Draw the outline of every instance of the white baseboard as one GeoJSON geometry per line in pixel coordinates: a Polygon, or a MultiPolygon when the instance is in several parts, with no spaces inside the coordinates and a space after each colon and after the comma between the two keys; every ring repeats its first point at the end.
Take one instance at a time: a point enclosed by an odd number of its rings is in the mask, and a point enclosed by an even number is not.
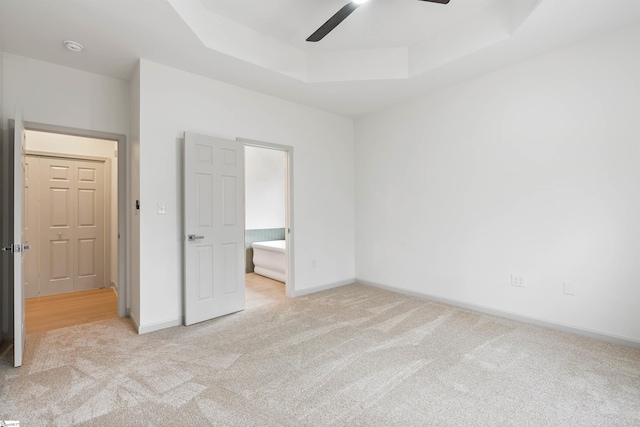
{"type": "MultiPolygon", "coordinates": [[[[168,328],[183,325],[183,318],[181,317],[169,320],[154,323],[146,325],[139,325],[135,318],[129,312],[129,315],[137,331],[140,335],[168,328]]],[[[318,292],[343,286],[355,283],[355,279],[347,279],[349,280],[340,281],[314,287],[301,290],[295,292],[294,297],[302,296],[318,292]]]]}
{"type": "Polygon", "coordinates": [[[142,335],[148,333],[164,329],[177,326],[181,326],[183,323],[183,317],[173,319],[144,325],[142,325],[137,327],[138,334],[142,335]]]}
{"type": "Polygon", "coordinates": [[[297,297],[319,292],[355,283],[355,279],[351,278],[346,280],[335,282],[313,287],[300,290],[295,290],[293,297],[297,297]]]}
{"type": "Polygon", "coordinates": [[[634,348],[640,348],[640,341],[618,336],[553,322],[506,311],[499,310],[483,306],[435,296],[424,293],[406,290],[394,287],[356,278],[356,283],[364,285],[378,288],[406,295],[425,299],[482,313],[543,327],[589,338],[634,348]]]}

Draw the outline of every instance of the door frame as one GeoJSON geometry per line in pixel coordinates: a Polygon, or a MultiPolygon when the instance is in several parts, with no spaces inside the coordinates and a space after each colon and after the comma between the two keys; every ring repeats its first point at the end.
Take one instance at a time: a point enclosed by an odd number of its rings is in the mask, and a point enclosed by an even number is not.
{"type": "MultiPolygon", "coordinates": [[[[49,158],[95,162],[102,162],[105,168],[104,185],[105,198],[108,196],[110,202],[112,193],[111,177],[112,179],[111,166],[111,158],[95,156],[86,156],[67,154],[62,153],[25,150],[25,156],[30,157],[49,158]]],[[[105,200],[104,219],[105,223],[104,228],[104,241],[105,245],[104,262],[105,265],[104,278],[106,288],[110,287],[112,281],[111,270],[111,247],[111,235],[112,231],[111,222],[111,210],[107,208],[106,200],[105,200]]]]}
{"type": "Polygon", "coordinates": [[[118,163],[117,167],[118,233],[118,317],[129,317],[130,301],[130,288],[128,284],[130,269],[127,253],[127,248],[130,242],[130,237],[128,232],[130,219],[129,213],[129,187],[130,177],[127,140],[125,134],[120,134],[82,129],[25,121],[24,126],[26,130],[96,139],[116,141],[118,150],[117,157],[118,163]]]}
{"type": "Polygon", "coordinates": [[[287,278],[285,284],[285,295],[289,298],[295,297],[295,287],[294,260],[294,241],[295,234],[293,230],[294,209],[293,198],[293,147],[291,146],[237,137],[236,141],[241,143],[246,146],[276,150],[286,153],[285,182],[285,238],[286,244],[287,278]]]}

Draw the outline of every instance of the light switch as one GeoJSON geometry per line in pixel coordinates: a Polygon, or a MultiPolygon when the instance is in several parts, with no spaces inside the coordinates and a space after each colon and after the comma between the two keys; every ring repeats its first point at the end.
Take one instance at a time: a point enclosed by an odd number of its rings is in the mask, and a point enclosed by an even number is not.
{"type": "Polygon", "coordinates": [[[158,202],[157,205],[157,211],[158,215],[165,215],[166,213],[166,206],[165,202],[158,202]]]}

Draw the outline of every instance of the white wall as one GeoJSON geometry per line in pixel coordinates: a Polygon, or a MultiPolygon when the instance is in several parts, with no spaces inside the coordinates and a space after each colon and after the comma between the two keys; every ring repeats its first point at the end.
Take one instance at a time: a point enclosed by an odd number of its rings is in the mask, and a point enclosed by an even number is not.
{"type": "Polygon", "coordinates": [[[245,190],[246,216],[245,229],[249,230],[262,229],[285,228],[285,211],[285,191],[286,153],[276,150],[247,146],[245,150],[245,190]]]}
{"type": "Polygon", "coordinates": [[[361,280],[640,342],[640,221],[640,27],[634,26],[582,42],[368,116],[356,122],[356,276],[361,280]],[[526,275],[526,289],[509,286],[511,273],[526,275]],[[575,282],[576,296],[563,295],[563,281],[575,282]]]}
{"type": "Polygon", "coordinates": [[[117,141],[112,141],[33,131],[26,131],[26,149],[32,152],[65,154],[69,155],[107,158],[111,160],[110,177],[110,198],[108,205],[110,220],[110,235],[108,236],[110,248],[109,282],[113,282],[117,289],[118,285],[118,217],[117,174],[118,166],[116,154],[117,148],[117,141]]]}
{"type": "Polygon", "coordinates": [[[181,173],[182,139],[185,131],[211,135],[231,139],[238,137],[294,146],[294,268],[296,291],[353,280],[354,276],[354,251],[353,124],[352,120],[143,60],[140,65],[140,193],[142,208],[140,215],[140,327],[145,330],[181,321],[182,313],[182,221],[181,208],[182,192],[181,173]],[[157,215],[155,206],[161,201],[166,203],[167,215],[157,215]],[[312,269],[312,259],[316,259],[319,267],[312,269]]]}
{"type": "Polygon", "coordinates": [[[35,122],[68,127],[128,135],[129,119],[129,82],[94,74],[3,52],[4,58],[4,96],[3,107],[5,120],[13,118],[16,104],[22,108],[25,121],[35,122]]]}

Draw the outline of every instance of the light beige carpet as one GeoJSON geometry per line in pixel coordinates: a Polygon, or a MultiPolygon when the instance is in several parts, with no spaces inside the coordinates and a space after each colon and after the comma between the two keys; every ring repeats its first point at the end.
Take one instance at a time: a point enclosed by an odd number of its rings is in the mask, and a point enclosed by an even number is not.
{"type": "Polygon", "coordinates": [[[127,320],[109,320],[28,336],[25,364],[21,369],[10,368],[8,359],[0,361],[0,419],[21,420],[21,426],[65,426],[69,425],[124,426],[170,425],[191,426],[217,425],[294,426],[550,426],[640,426],[640,351],[523,324],[373,288],[351,285],[301,298],[264,304],[237,314],[185,328],[178,327],[142,336],[136,335],[127,320]]]}

